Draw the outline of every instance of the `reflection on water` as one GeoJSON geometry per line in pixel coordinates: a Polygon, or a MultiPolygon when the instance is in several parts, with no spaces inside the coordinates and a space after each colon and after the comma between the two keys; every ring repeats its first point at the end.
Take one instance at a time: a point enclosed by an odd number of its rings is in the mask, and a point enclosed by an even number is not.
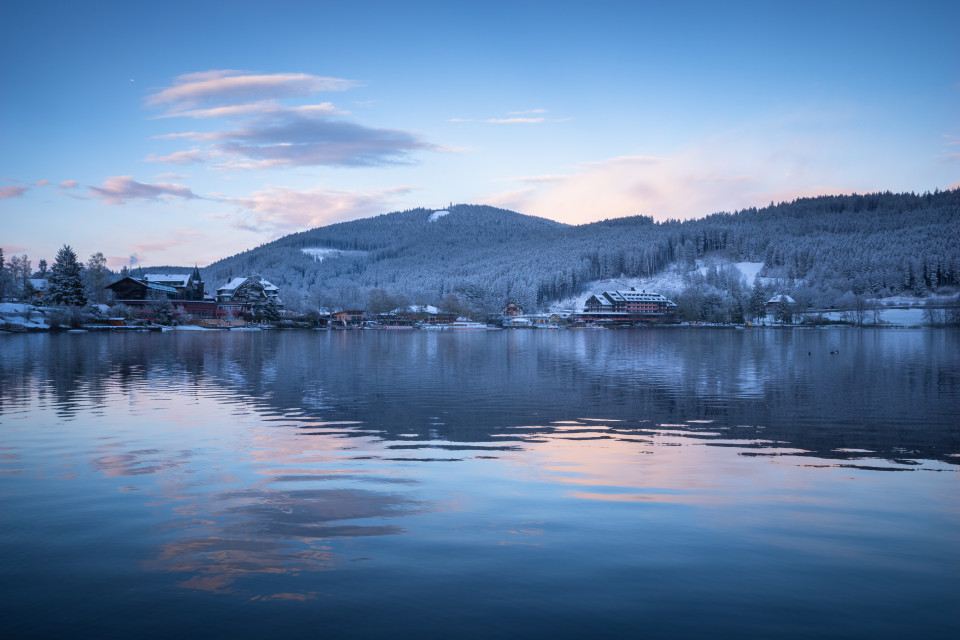
{"type": "Polygon", "coordinates": [[[101,636],[172,632],[166,613],[177,611],[201,631],[213,612],[222,619],[215,631],[253,634],[272,627],[279,615],[295,637],[317,623],[332,635],[381,635],[385,630],[439,637],[455,623],[461,636],[634,634],[640,621],[650,636],[894,637],[919,630],[941,633],[956,621],[951,567],[960,562],[955,533],[960,517],[957,465],[960,460],[960,334],[928,331],[806,331],[652,330],[613,332],[505,332],[470,334],[347,332],[198,333],[14,336],[0,339],[0,469],[4,574],[21,587],[2,606],[20,636],[88,632],[101,636]],[[51,597],[59,602],[64,615],[36,622],[51,597]]]}

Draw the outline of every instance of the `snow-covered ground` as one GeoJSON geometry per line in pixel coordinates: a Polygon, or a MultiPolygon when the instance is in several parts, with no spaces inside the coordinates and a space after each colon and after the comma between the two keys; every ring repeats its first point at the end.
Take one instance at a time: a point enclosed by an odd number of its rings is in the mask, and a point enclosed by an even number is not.
{"type": "MultiPolygon", "coordinates": [[[[586,301],[590,296],[604,291],[627,290],[633,288],[637,290],[663,294],[667,297],[674,296],[685,288],[684,275],[678,269],[677,264],[653,276],[645,278],[618,278],[595,281],[588,283],[585,292],[577,296],[564,299],[551,305],[550,311],[570,310],[581,311],[586,301]]],[[[763,262],[751,262],[725,263],[721,261],[716,261],[716,265],[725,264],[731,264],[737,268],[743,276],[747,286],[752,286],[756,276],[763,266],[763,262]]],[[[702,273],[706,272],[712,262],[698,263],[698,268],[702,273]]]]}
{"type": "Polygon", "coordinates": [[[18,325],[24,328],[31,329],[45,329],[49,328],[46,322],[43,312],[30,305],[22,303],[8,303],[0,303],[0,324],[18,325]]]}
{"type": "Polygon", "coordinates": [[[362,251],[350,251],[327,248],[304,248],[300,250],[305,254],[310,256],[317,262],[321,262],[327,258],[333,258],[352,255],[361,255],[367,253],[362,251]]]}
{"type": "MultiPolygon", "coordinates": [[[[880,323],[908,327],[921,326],[924,324],[923,309],[917,308],[894,308],[880,310],[880,323]]],[[[852,321],[852,315],[848,312],[845,318],[843,312],[826,312],[820,315],[830,320],[837,321],[843,320],[852,321]]],[[[870,324],[874,324],[874,315],[872,310],[866,312],[864,322],[870,324]]]]}
{"type": "Polygon", "coordinates": [[[449,211],[445,210],[434,211],[429,217],[428,220],[431,222],[435,222],[445,215],[449,214],[449,211]]]}

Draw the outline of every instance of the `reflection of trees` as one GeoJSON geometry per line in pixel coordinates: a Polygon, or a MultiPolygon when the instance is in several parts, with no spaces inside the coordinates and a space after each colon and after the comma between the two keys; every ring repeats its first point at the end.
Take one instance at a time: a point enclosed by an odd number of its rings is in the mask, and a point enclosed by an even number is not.
{"type": "Polygon", "coordinates": [[[836,448],[869,449],[884,457],[924,456],[942,459],[957,447],[949,426],[960,386],[955,358],[958,337],[952,332],[660,330],[614,332],[510,332],[449,335],[375,332],[244,332],[25,336],[6,340],[6,356],[0,364],[0,405],[21,403],[32,387],[68,418],[81,406],[102,406],[108,394],[144,388],[180,401],[209,389],[220,390],[266,414],[304,419],[357,421],[391,439],[404,440],[403,433],[462,442],[488,442],[513,426],[584,417],[675,423],[700,419],[714,420],[717,427],[764,426],[768,436],[831,458],[836,448]]]}

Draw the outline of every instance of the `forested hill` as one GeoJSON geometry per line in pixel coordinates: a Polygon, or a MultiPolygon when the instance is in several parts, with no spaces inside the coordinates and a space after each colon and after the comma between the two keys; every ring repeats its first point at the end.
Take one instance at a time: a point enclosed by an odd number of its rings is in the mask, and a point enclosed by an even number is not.
{"type": "Polygon", "coordinates": [[[693,220],[659,222],[640,216],[572,226],[485,206],[457,205],[442,211],[417,209],[332,225],[294,234],[213,264],[202,271],[209,290],[233,276],[258,273],[282,288],[287,304],[362,305],[373,288],[404,295],[414,302],[435,304],[452,292],[478,309],[493,309],[512,299],[529,308],[541,307],[552,301],[582,292],[588,282],[606,278],[651,276],[674,264],[690,265],[706,254],[726,255],[735,261],[764,262],[763,275],[785,279],[786,286],[814,290],[826,301],[848,291],[870,295],[921,294],[960,284],[960,189],[919,195],[887,193],[809,198],[693,220]]]}

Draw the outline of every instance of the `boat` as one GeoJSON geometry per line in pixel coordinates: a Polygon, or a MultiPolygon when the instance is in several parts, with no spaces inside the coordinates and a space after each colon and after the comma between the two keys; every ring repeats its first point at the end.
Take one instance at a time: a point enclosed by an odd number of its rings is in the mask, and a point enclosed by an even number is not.
{"type": "Polygon", "coordinates": [[[449,324],[448,328],[452,330],[486,330],[488,326],[484,323],[476,322],[465,320],[458,320],[449,324]]]}

